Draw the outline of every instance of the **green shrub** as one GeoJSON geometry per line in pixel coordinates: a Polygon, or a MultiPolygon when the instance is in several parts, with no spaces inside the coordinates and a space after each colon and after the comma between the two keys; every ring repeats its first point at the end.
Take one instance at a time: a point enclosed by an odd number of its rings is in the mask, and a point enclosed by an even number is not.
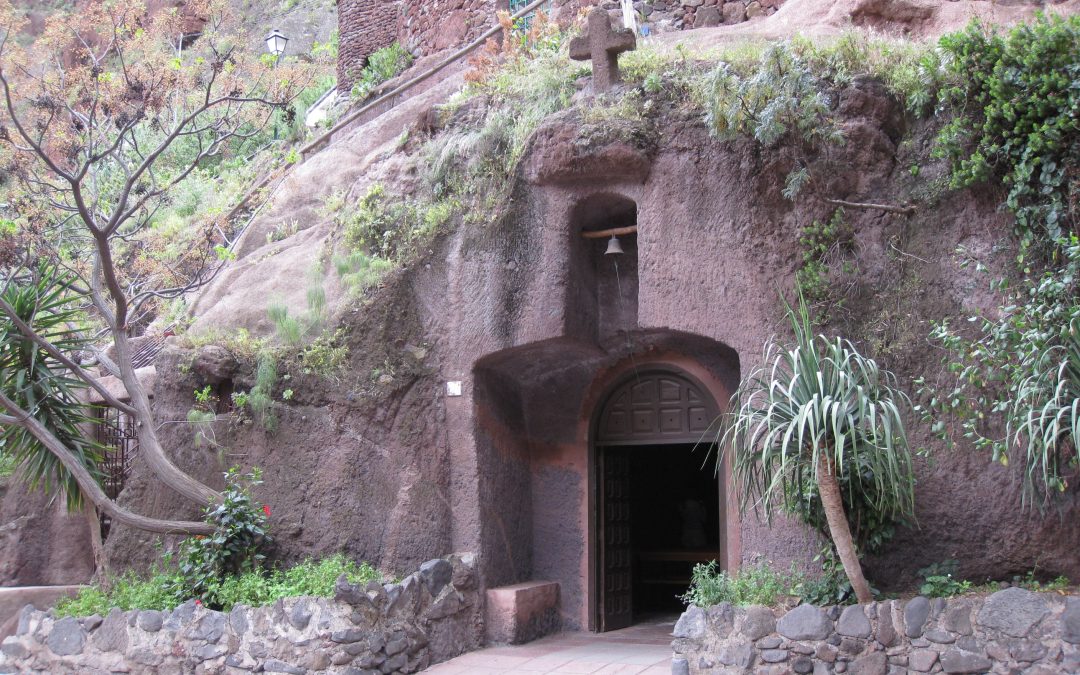
{"type": "Polygon", "coordinates": [[[782,597],[791,595],[797,575],[776,572],[766,562],[746,566],[732,574],[719,569],[716,560],[711,562],[697,565],[693,569],[690,589],[681,597],[684,603],[701,607],[707,607],[725,602],[735,605],[775,605],[782,597]]]}
{"type": "Polygon", "coordinates": [[[174,590],[179,583],[178,576],[158,570],[146,578],[142,578],[132,573],[128,573],[112,581],[112,589],[107,593],[98,586],[90,586],[81,590],[76,597],[60,600],[54,610],[57,617],[74,616],[107,615],[111,608],[115,607],[125,611],[136,609],[158,610],[159,611],[170,610],[182,602],[175,597],[174,590]]]}
{"type": "Polygon", "coordinates": [[[234,467],[225,473],[226,488],[222,491],[222,503],[209,506],[205,512],[205,520],[215,526],[215,532],[209,536],[198,535],[186,538],[179,548],[177,571],[179,584],[173,591],[178,598],[196,597],[209,607],[220,608],[223,604],[217,593],[219,586],[228,577],[260,570],[265,556],[259,550],[271,540],[267,530],[267,520],[270,514],[269,507],[257,505],[250,493],[251,487],[261,484],[260,472],[256,469],[242,477],[234,467]]]}
{"type": "Polygon", "coordinates": [[[782,42],[769,47],[763,52],[755,70],[747,74],[738,73],[728,62],[721,62],[700,81],[698,96],[704,103],[706,124],[714,135],[725,138],[743,135],[752,137],[764,145],[771,145],[790,132],[810,143],[839,140],[840,134],[829,113],[829,103],[814,73],[804,59],[787,43],[782,42]]]}
{"type": "Polygon", "coordinates": [[[266,349],[258,355],[256,370],[256,381],[255,385],[248,394],[248,402],[256,418],[269,433],[275,431],[277,427],[277,419],[273,411],[273,404],[272,393],[278,377],[277,366],[277,357],[273,351],[266,349]]]}
{"type": "Polygon", "coordinates": [[[353,86],[351,93],[353,99],[366,99],[376,86],[395,77],[408,68],[413,63],[413,56],[396,41],[388,46],[377,50],[368,56],[366,64],[353,86]]]}
{"type": "Polygon", "coordinates": [[[956,579],[959,569],[959,562],[955,559],[947,559],[940,562],[934,563],[917,571],[917,575],[923,579],[919,592],[922,596],[931,597],[949,597],[967,592],[973,589],[974,585],[969,581],[956,579]]]}
{"type": "MultiPolygon", "coordinates": [[[[802,251],[802,265],[796,273],[797,292],[812,306],[824,305],[832,297],[831,266],[828,260],[842,248],[849,245],[852,235],[851,226],[845,222],[843,209],[837,209],[830,220],[824,223],[817,221],[803,228],[799,241],[802,251]]],[[[827,312],[821,311],[816,319],[822,323],[827,319],[827,312]]]]}
{"type": "Polygon", "coordinates": [[[1003,34],[974,21],[964,31],[944,36],[940,43],[952,81],[942,94],[957,115],[941,132],[940,151],[952,161],[954,186],[964,186],[998,176],[1008,188],[1007,206],[1015,213],[1024,244],[1051,244],[1075,229],[1078,223],[1077,200],[1080,195],[1080,128],[1075,119],[1080,105],[1080,16],[1039,16],[1031,24],[1021,24],[1003,34]]]}
{"type": "Polygon", "coordinates": [[[353,251],[347,255],[335,257],[333,262],[336,270],[343,283],[347,286],[352,293],[359,294],[379,283],[382,279],[394,266],[393,262],[381,258],[371,257],[363,251],[353,251]]]}
{"type": "MultiPolygon", "coordinates": [[[[383,575],[367,563],[358,564],[339,554],[317,561],[308,559],[288,569],[275,569],[268,572],[253,571],[236,575],[229,575],[220,581],[211,582],[214,594],[218,599],[222,610],[227,611],[235,605],[259,606],[270,604],[281,598],[301,596],[333,597],[335,580],[344,573],[350,582],[362,584],[373,580],[381,582],[383,575]]],[[[106,615],[113,606],[125,611],[135,609],[170,610],[191,597],[178,597],[174,590],[181,581],[175,573],[163,571],[160,567],[144,578],[129,573],[113,581],[112,591],[105,593],[97,586],[86,587],[76,597],[60,601],[55,609],[57,617],[72,616],[106,615]]]]}
{"type": "Polygon", "coordinates": [[[792,594],[798,596],[801,602],[821,606],[851,604],[856,600],[853,588],[844,571],[843,567],[831,545],[826,545],[821,554],[814,559],[821,563],[821,576],[811,577],[800,576],[794,580],[792,594]]]}
{"type": "Polygon", "coordinates": [[[993,460],[1008,465],[1010,448],[1021,459],[1024,475],[1023,503],[1027,506],[1040,499],[1043,506],[1068,488],[1068,480],[1080,467],[1080,450],[1076,440],[1080,435],[1080,240],[1076,236],[1062,242],[1060,268],[1048,270],[1038,277],[1026,279],[1020,288],[1011,292],[1002,283],[994,286],[1006,293],[1000,315],[991,317],[973,316],[967,320],[979,327],[974,337],[968,337],[945,322],[936,325],[930,337],[948,350],[943,362],[945,373],[935,382],[919,379],[921,401],[916,410],[932,427],[932,431],[948,442],[954,441],[950,421],[958,421],[962,436],[977,448],[991,451],[993,460]],[[1007,433],[1002,437],[994,423],[1004,419],[1007,433]]]}
{"type": "Polygon", "coordinates": [[[335,331],[325,331],[298,353],[296,357],[296,364],[303,374],[314,375],[329,379],[336,379],[346,364],[348,353],[348,346],[345,342],[346,336],[344,329],[339,329],[335,331]]]}
{"type": "Polygon", "coordinates": [[[446,199],[430,202],[414,199],[406,199],[386,194],[382,184],[374,184],[358,201],[344,225],[344,241],[351,255],[334,260],[339,275],[349,274],[370,266],[377,259],[394,263],[408,259],[422,244],[430,239],[453,215],[457,203],[446,199]],[[364,257],[353,257],[356,251],[363,253],[364,257]]]}

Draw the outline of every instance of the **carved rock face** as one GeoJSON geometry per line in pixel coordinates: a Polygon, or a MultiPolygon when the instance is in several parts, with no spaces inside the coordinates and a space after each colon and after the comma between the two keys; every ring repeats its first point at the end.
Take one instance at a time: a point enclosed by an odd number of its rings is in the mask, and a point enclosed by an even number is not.
{"type": "Polygon", "coordinates": [[[216,384],[224,380],[232,378],[239,366],[235,358],[226,348],[216,345],[205,345],[198,350],[192,364],[192,370],[196,373],[206,382],[210,384],[216,384]]]}

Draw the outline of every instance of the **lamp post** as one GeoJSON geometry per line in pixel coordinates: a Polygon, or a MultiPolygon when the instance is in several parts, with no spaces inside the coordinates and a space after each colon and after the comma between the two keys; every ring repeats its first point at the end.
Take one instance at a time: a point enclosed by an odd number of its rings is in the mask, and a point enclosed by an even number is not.
{"type": "Polygon", "coordinates": [[[273,29],[264,39],[269,53],[275,55],[275,65],[279,62],[286,49],[288,38],[277,29],[273,29]]]}
{"type": "MultiPolygon", "coordinates": [[[[285,51],[288,39],[285,35],[275,28],[264,38],[269,53],[275,56],[275,67],[279,63],[281,58],[285,51]]],[[[273,129],[274,133],[274,140],[278,140],[278,130],[277,117],[275,113],[273,129]]]]}

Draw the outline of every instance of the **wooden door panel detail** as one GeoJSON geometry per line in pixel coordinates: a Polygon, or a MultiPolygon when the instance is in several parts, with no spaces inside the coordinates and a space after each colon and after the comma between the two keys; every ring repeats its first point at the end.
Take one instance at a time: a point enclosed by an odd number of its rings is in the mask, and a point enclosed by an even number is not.
{"type": "Polygon", "coordinates": [[[642,374],[613,393],[601,413],[596,439],[597,445],[618,445],[664,443],[697,443],[719,414],[709,397],[702,394],[697,385],[684,378],[671,374],[654,372],[642,374]]]}
{"type": "Polygon", "coordinates": [[[630,458],[616,451],[602,451],[599,458],[601,466],[601,480],[600,493],[602,508],[600,564],[601,568],[600,631],[608,631],[629,626],[632,622],[632,603],[633,561],[631,535],[630,476],[630,458]]]}

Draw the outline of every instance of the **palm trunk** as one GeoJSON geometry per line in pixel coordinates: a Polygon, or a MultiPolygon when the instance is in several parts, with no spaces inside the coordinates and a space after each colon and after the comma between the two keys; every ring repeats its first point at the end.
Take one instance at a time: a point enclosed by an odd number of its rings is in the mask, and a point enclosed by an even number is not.
{"type": "Polygon", "coordinates": [[[819,455],[817,470],[817,481],[820,495],[832,539],[846,574],[851,583],[859,604],[871,603],[873,599],[869,586],[862,572],[843,505],[840,486],[835,473],[834,465],[822,451],[819,455]]]}

